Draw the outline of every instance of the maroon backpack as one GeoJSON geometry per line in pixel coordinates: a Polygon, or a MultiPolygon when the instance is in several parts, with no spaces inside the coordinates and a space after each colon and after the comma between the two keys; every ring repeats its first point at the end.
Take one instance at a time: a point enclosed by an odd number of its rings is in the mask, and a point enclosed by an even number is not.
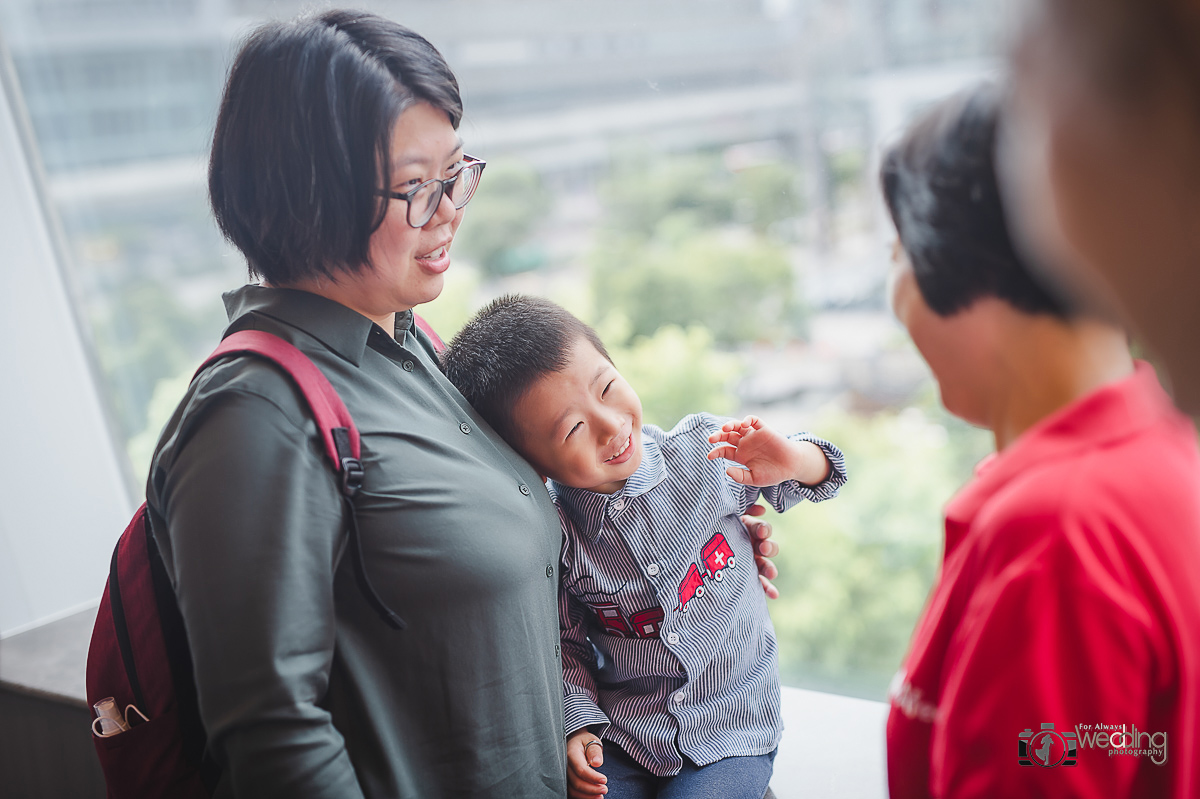
{"type": "MultiPolygon", "coordinates": [[[[86,673],[86,695],[93,706],[108,698],[121,722],[94,720],[93,737],[105,778],[109,799],[208,799],[217,783],[221,770],[206,750],[206,735],[199,716],[190,652],[175,596],[152,533],[147,508],[143,502],[117,543],[90,644],[86,673]]],[[[335,472],[339,475],[349,523],[349,547],[359,588],[384,622],[395,629],[404,629],[404,623],[378,596],[367,577],[352,500],[363,482],[359,433],[336,391],[309,358],[285,340],[264,331],[246,330],[228,335],[198,370],[197,374],[219,359],[249,353],[273,361],[293,380],[309,405],[335,472]]],[[[446,346],[418,316],[417,323],[429,336],[438,352],[446,346]]]]}

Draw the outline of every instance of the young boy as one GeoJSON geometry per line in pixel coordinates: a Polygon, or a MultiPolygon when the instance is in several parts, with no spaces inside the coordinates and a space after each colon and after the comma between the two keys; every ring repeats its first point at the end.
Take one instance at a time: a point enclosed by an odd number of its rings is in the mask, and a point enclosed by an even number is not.
{"type": "Polygon", "coordinates": [[[536,297],[505,296],[486,307],[455,337],[441,362],[447,375],[483,418],[546,477],[561,514],[565,534],[560,589],[560,616],[570,797],[741,797],[762,799],[782,729],[775,640],[749,538],[739,517],[762,495],[780,512],[805,499],[820,501],[834,496],[846,479],[842,453],[831,444],[806,434],[784,438],[755,417],[724,423],[709,415],[689,415],[670,432],[642,423],[639,397],[614,367],[595,331],[555,304],[536,297]],[[718,458],[741,464],[722,469],[718,458]]]}

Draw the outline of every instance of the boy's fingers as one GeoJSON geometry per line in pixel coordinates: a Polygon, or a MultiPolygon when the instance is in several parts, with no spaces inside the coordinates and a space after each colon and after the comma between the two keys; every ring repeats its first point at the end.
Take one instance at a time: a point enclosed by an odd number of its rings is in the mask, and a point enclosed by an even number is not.
{"type": "Polygon", "coordinates": [[[607,786],[582,780],[573,774],[569,774],[568,779],[569,793],[572,799],[589,799],[602,796],[607,793],[607,786]]]}
{"type": "Polygon", "coordinates": [[[591,742],[585,744],[584,751],[585,756],[590,766],[595,767],[602,766],[604,761],[603,754],[603,745],[600,739],[595,739],[591,742]]]}
{"type": "Polygon", "coordinates": [[[773,599],[779,599],[780,593],[776,587],[765,577],[760,574],[759,579],[765,593],[768,598],[773,599]]]}
{"type": "MultiPolygon", "coordinates": [[[[748,508],[744,514],[748,516],[760,516],[765,515],[766,511],[765,506],[756,503],[748,508]]],[[[769,523],[763,522],[756,522],[757,528],[765,527],[770,528],[769,523]]]]}
{"type": "Polygon", "coordinates": [[[778,543],[770,539],[764,539],[756,542],[756,551],[758,555],[764,558],[772,558],[777,556],[780,550],[778,543]]]}
{"type": "Polygon", "coordinates": [[[735,467],[730,467],[726,469],[726,474],[731,477],[734,481],[744,485],[749,484],[752,478],[751,472],[746,469],[735,467]]]}
{"type": "Polygon", "coordinates": [[[719,459],[717,458],[733,459],[737,452],[737,448],[729,444],[719,444],[711,449],[707,456],[709,460],[719,459]]]}

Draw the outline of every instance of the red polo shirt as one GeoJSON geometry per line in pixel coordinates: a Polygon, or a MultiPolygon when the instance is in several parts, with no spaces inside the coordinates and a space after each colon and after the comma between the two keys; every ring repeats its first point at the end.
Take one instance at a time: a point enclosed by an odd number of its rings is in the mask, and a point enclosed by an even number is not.
{"type": "Polygon", "coordinates": [[[891,711],[886,730],[891,799],[915,797],[1064,797],[1194,799],[1200,796],[1200,457],[1194,426],[1174,409],[1147,364],[1141,363],[1132,377],[1104,387],[1047,418],[979,467],[975,478],[946,508],[945,556],[938,581],[890,693],[891,711]]]}

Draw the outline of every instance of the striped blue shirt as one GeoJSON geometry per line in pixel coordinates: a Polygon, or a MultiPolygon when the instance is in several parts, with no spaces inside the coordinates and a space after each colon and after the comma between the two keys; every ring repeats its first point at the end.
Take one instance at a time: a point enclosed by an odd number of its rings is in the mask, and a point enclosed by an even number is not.
{"type": "Polygon", "coordinates": [[[776,748],[782,731],[776,641],[754,560],[751,541],[739,518],[761,495],[780,513],[805,498],[815,502],[834,497],[846,479],[843,455],[833,444],[803,433],[789,438],[818,444],[834,466],[828,479],[813,488],[791,481],[765,489],[740,485],[725,474],[726,461],[707,461],[708,437],[726,421],[706,414],[687,416],[670,432],[644,425],[642,463],[620,491],[607,495],[551,483],[565,531],[559,604],[563,657],[565,729],[569,734],[589,725],[657,776],[677,775],[686,756],[700,767],[727,757],[769,753],[776,748]]]}

